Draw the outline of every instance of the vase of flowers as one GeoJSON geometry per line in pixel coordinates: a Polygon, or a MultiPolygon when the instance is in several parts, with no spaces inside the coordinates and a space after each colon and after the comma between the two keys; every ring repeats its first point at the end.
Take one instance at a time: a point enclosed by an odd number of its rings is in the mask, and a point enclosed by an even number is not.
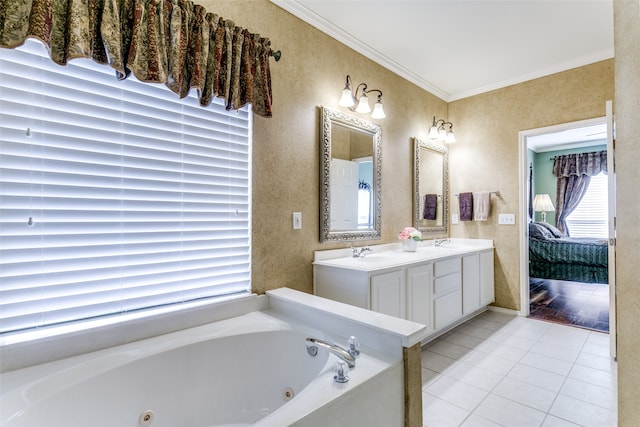
{"type": "Polygon", "coordinates": [[[403,250],[409,252],[414,252],[417,250],[417,246],[418,242],[422,240],[422,235],[420,231],[412,227],[405,227],[399,234],[399,238],[402,242],[403,246],[403,250]]]}

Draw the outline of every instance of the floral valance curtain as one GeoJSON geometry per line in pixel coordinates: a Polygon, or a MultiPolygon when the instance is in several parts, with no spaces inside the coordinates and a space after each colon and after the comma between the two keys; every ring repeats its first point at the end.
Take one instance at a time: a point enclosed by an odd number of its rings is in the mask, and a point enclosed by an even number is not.
{"type": "Polygon", "coordinates": [[[272,93],[269,60],[272,53],[269,39],[250,32],[190,1],[184,0],[0,0],[0,47],[14,48],[23,44],[28,37],[38,38],[47,46],[52,60],[61,65],[74,58],[89,58],[96,62],[109,65],[115,69],[118,78],[125,79],[131,72],[141,81],[165,84],[180,97],[185,97],[191,88],[197,89],[201,105],[208,106],[214,97],[221,97],[225,99],[227,109],[238,109],[251,102],[255,114],[271,118],[272,93]]]}
{"type": "Polygon", "coordinates": [[[603,151],[571,154],[554,157],[553,174],[557,177],[568,177],[573,175],[578,176],[582,175],[591,176],[597,175],[602,172],[607,173],[607,151],[603,151]]]}
{"type": "Polygon", "coordinates": [[[599,151],[558,156],[554,157],[553,174],[557,177],[556,198],[556,207],[555,211],[557,228],[568,236],[570,232],[567,226],[566,219],[575,209],[579,204],[587,190],[590,183],[591,176],[595,176],[602,172],[607,173],[607,151],[599,151]]]}

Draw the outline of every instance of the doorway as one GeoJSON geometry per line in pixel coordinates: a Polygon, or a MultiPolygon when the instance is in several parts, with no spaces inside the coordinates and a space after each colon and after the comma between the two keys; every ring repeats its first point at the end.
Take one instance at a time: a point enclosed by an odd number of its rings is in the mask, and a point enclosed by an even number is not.
{"type": "MultiPolygon", "coordinates": [[[[535,280],[531,278],[529,268],[532,256],[534,264],[539,260],[535,252],[529,253],[530,235],[530,222],[546,222],[555,227],[555,212],[546,212],[546,221],[540,220],[541,212],[530,210],[535,194],[548,194],[555,205],[555,185],[551,188],[538,184],[537,188],[531,176],[537,170],[550,170],[553,156],[561,150],[573,150],[578,153],[585,146],[607,151],[609,160],[613,163],[613,145],[606,131],[613,128],[612,118],[603,117],[520,132],[520,192],[521,196],[520,213],[521,234],[520,238],[521,260],[521,315],[528,316],[538,309],[545,310],[543,315],[552,316],[554,311],[566,313],[566,307],[562,307],[568,295],[578,294],[584,304],[574,304],[573,309],[592,316],[591,324],[580,324],[580,317],[577,312],[575,318],[560,318],[560,322],[595,329],[593,320],[599,316],[602,322],[599,326],[608,326],[612,334],[612,345],[615,343],[615,274],[608,273],[606,263],[600,274],[608,278],[609,285],[594,286],[563,280],[535,280]],[[600,304],[597,308],[594,301],[600,304]]],[[[605,238],[604,254],[613,250],[615,241],[605,240],[614,234],[610,231],[605,238]]],[[[615,187],[607,183],[611,201],[615,200],[615,187]]],[[[608,216],[611,223],[614,216],[610,211],[608,216]]],[[[608,181],[614,181],[613,176],[609,176],[608,181]]],[[[599,280],[584,280],[596,283],[599,280]]],[[[612,348],[612,356],[615,349],[615,344],[612,348]]],[[[615,257],[610,257],[615,263],[615,257]]],[[[582,151],[589,151],[588,147],[582,151]]]]}

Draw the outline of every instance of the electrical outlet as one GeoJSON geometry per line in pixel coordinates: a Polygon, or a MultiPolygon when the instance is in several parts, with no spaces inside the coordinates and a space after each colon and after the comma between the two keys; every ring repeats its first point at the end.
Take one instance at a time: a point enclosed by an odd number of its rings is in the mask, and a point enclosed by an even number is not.
{"type": "Polygon", "coordinates": [[[503,214],[499,214],[499,224],[508,225],[515,225],[515,214],[511,213],[505,214],[507,213],[503,214]]]}
{"type": "Polygon", "coordinates": [[[292,220],[293,224],[293,229],[298,230],[298,229],[302,229],[302,221],[301,212],[293,212],[292,220]]]}
{"type": "Polygon", "coordinates": [[[454,224],[454,225],[459,223],[459,215],[457,213],[453,213],[451,216],[451,223],[454,224]]]}

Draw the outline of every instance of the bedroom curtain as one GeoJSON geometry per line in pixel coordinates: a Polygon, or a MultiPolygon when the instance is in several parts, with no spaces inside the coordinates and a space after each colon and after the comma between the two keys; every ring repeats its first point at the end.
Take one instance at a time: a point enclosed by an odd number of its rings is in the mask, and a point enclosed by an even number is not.
{"type": "Polygon", "coordinates": [[[553,173],[557,178],[556,201],[556,223],[557,228],[568,236],[570,235],[566,222],[566,219],[570,214],[577,207],[588,188],[591,177],[597,175],[602,172],[607,174],[607,151],[600,151],[598,152],[578,153],[554,157],[553,173]]]}
{"type": "Polygon", "coordinates": [[[224,98],[227,110],[236,110],[251,102],[255,114],[271,118],[272,95],[269,57],[273,55],[269,39],[250,32],[188,0],[0,0],[0,48],[14,48],[23,44],[27,38],[36,38],[45,44],[53,61],[62,66],[73,58],[87,58],[101,64],[107,64],[114,68],[119,79],[124,79],[132,72],[140,82],[163,83],[183,99],[191,88],[196,88],[201,106],[208,106],[214,96],[224,98]]]}

